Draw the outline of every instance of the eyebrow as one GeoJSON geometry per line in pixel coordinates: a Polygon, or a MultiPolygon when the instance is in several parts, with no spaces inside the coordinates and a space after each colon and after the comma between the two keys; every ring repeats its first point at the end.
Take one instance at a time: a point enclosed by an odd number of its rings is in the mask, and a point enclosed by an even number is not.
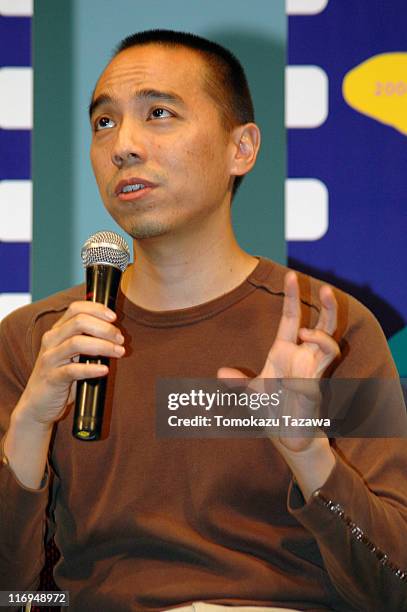
{"type": "MultiPolygon", "coordinates": [[[[161,100],[167,102],[174,103],[185,107],[185,103],[182,97],[172,92],[168,92],[152,89],[143,89],[136,92],[136,93],[133,97],[137,100],[161,100]]],[[[88,110],[89,114],[89,118],[91,118],[96,110],[101,106],[111,104],[118,104],[118,99],[108,94],[103,94],[103,93],[95,98],[92,97],[88,110]]]]}

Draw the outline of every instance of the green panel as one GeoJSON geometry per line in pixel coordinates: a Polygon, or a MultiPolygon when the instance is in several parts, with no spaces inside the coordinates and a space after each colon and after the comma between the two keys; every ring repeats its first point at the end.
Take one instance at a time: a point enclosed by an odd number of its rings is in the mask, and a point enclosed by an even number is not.
{"type": "Polygon", "coordinates": [[[391,350],[398,369],[399,373],[401,377],[407,378],[407,327],[405,327],[394,336],[390,339],[389,344],[391,350]]]}
{"type": "Polygon", "coordinates": [[[73,119],[72,115],[73,105],[72,25],[70,3],[51,0],[36,0],[34,7],[33,32],[34,103],[33,159],[32,164],[33,188],[33,216],[32,267],[32,294],[34,300],[70,285],[74,273],[74,261],[72,257],[73,215],[73,119]]]}
{"type": "Polygon", "coordinates": [[[35,113],[34,170],[35,174],[34,207],[33,295],[35,299],[82,280],[83,276],[79,255],[82,244],[91,233],[106,228],[121,232],[103,208],[90,167],[89,158],[90,132],[86,110],[93,87],[118,41],[132,32],[153,28],[168,28],[195,32],[227,46],[239,57],[245,67],[254,96],[256,115],[263,137],[262,151],[255,169],[245,180],[233,204],[234,221],[239,241],[243,248],[285,263],[284,216],[285,145],[284,118],[284,78],[286,34],[285,0],[221,0],[192,1],[188,0],[113,0],[72,0],[68,2],[37,0],[35,6],[34,34],[35,55],[35,113]]]}

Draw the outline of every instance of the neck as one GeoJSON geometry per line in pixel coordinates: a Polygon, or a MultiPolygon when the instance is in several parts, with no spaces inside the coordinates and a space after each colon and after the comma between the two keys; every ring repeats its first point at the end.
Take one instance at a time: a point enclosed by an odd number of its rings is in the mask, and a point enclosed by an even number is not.
{"type": "Polygon", "coordinates": [[[124,273],[121,286],[126,297],[139,306],[148,310],[157,311],[187,308],[212,300],[232,290],[244,281],[257,264],[258,260],[241,249],[237,242],[232,229],[229,209],[226,223],[209,223],[206,227],[201,224],[198,233],[190,230],[183,235],[169,234],[133,242],[135,261],[124,273]]]}

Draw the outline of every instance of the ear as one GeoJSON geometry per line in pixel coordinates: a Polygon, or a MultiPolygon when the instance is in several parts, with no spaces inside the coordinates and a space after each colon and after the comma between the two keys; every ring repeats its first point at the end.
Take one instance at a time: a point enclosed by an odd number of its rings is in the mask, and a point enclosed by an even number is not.
{"type": "Polygon", "coordinates": [[[233,129],[232,133],[233,149],[233,157],[231,163],[230,174],[236,176],[243,176],[251,170],[255,163],[260,145],[261,138],[260,131],[257,125],[253,123],[247,123],[233,129]]]}

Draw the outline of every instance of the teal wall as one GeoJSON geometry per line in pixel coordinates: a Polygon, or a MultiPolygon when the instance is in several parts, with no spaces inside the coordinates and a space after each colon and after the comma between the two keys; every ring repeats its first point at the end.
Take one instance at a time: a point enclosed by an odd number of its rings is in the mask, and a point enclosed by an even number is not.
{"type": "Polygon", "coordinates": [[[400,376],[406,379],[405,384],[405,388],[407,388],[407,327],[405,327],[390,339],[389,344],[391,350],[399,372],[400,376]]]}
{"type": "Polygon", "coordinates": [[[286,40],[285,0],[184,0],[73,0],[69,1],[36,0],[34,7],[34,141],[33,145],[34,219],[32,261],[32,292],[34,300],[83,280],[79,250],[86,238],[93,232],[107,228],[121,231],[104,210],[93,177],[89,160],[90,130],[87,117],[87,107],[93,87],[118,41],[132,32],[153,28],[167,28],[192,31],[226,45],[240,58],[247,72],[255,103],[257,121],[262,129],[263,141],[262,150],[255,170],[245,179],[233,205],[235,227],[241,245],[252,252],[285,262],[284,218],[285,141],[284,120],[284,75],[286,40]]]}

